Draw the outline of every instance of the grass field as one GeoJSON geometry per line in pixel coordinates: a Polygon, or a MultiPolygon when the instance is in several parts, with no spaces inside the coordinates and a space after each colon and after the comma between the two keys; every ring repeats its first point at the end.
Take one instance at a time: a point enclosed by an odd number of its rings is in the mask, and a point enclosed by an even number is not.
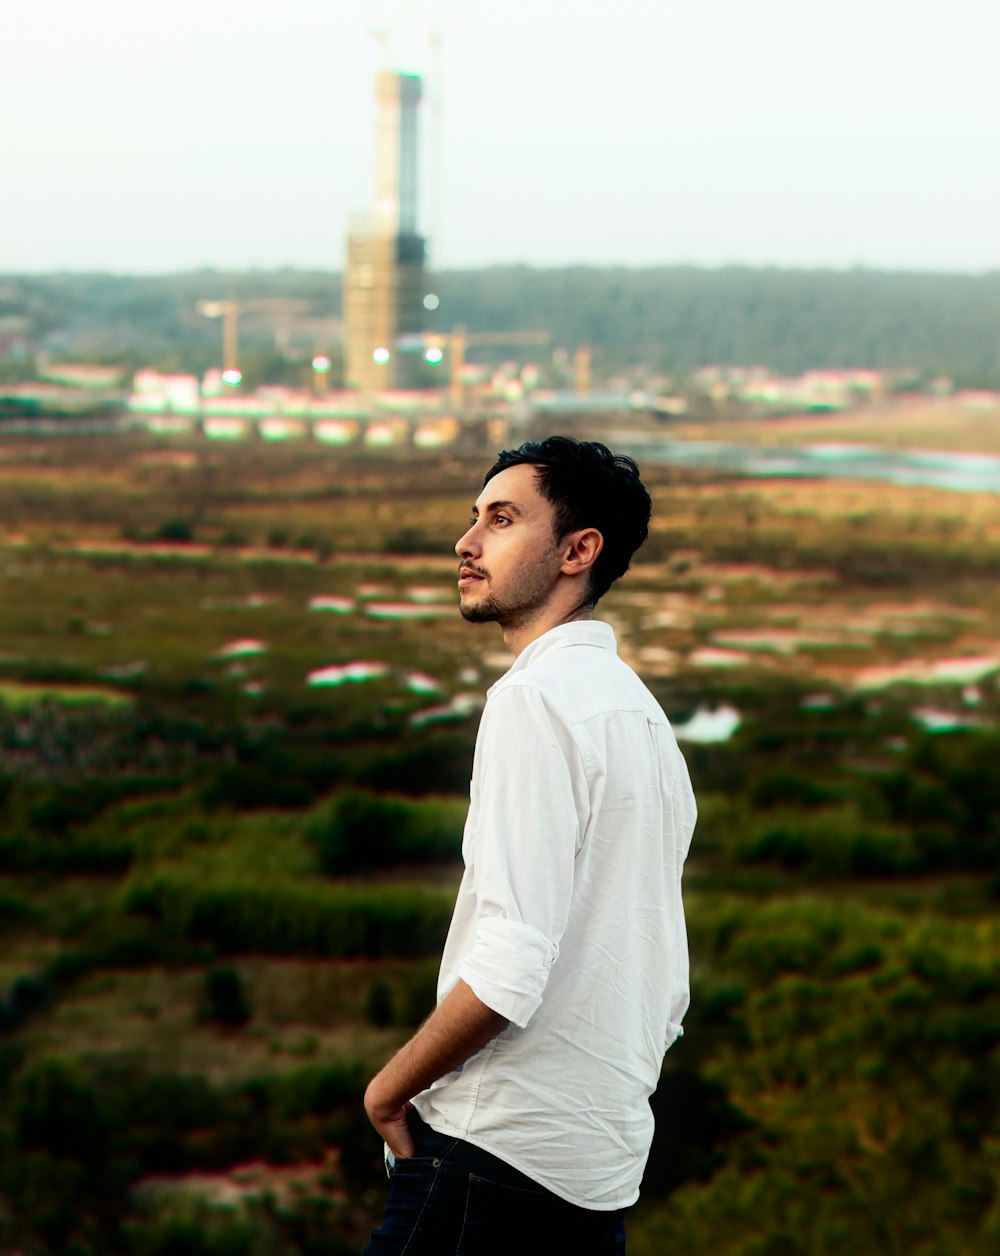
{"type": "Polygon", "coordinates": [[[685,438],[729,440],[757,444],[794,446],[817,443],[867,444],[892,449],[908,450],[919,449],[969,453],[1000,454],[1000,409],[995,402],[972,398],[890,398],[854,412],[816,416],[794,416],[762,420],[758,417],[736,421],[705,424],[683,424],[677,434],[685,438]]]}
{"type": "MultiPolygon", "coordinates": [[[[510,661],[495,630],[465,625],[455,612],[453,541],[464,528],[485,460],[418,453],[407,459],[299,446],[121,438],[5,439],[0,467],[0,1253],[331,1253],[357,1251],[380,1206],[379,1150],[359,1111],[364,1080],[432,1005],[437,957],[459,872],[459,845],[478,704],[510,661]]],[[[1000,592],[1000,496],[856,484],[717,481],[664,468],[650,472],[655,525],[640,561],[599,608],[679,729],[723,707],[737,716],[729,739],[685,742],[702,812],[688,874],[694,993],[686,1038],[669,1053],[656,1106],[659,1130],[629,1243],[636,1256],[664,1252],[677,1240],[713,1253],[976,1254],[1000,1241],[1000,980],[995,906],[1000,895],[1000,592]]],[[[908,439],[924,441],[930,428],[916,415],[908,439]]]]}

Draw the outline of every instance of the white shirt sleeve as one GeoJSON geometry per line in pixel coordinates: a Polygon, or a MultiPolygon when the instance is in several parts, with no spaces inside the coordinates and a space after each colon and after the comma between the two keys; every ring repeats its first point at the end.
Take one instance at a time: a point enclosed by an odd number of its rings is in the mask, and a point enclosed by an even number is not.
{"type": "Polygon", "coordinates": [[[511,684],[492,694],[483,716],[473,778],[466,848],[466,863],[473,862],[476,891],[475,940],[458,973],[484,1003],[523,1029],[539,1005],[569,917],[576,854],[585,822],[587,795],[585,764],[568,727],[534,687],[511,684]]]}

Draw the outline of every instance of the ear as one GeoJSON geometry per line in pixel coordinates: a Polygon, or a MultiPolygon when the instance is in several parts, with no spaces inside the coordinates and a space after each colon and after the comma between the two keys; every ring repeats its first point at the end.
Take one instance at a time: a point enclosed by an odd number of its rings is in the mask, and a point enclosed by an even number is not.
{"type": "Polygon", "coordinates": [[[590,570],[603,548],[603,537],[600,531],[594,528],[585,528],[568,534],[561,542],[564,557],[560,570],[563,574],[574,576],[584,574],[590,570]]]}

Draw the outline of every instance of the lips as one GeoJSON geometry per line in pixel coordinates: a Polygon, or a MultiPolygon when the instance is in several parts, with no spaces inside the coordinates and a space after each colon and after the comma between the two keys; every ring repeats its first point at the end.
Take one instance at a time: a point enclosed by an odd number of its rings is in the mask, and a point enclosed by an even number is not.
{"type": "Polygon", "coordinates": [[[469,588],[485,578],[485,573],[478,572],[470,566],[463,565],[459,570],[458,585],[459,589],[464,589],[469,588]]]}

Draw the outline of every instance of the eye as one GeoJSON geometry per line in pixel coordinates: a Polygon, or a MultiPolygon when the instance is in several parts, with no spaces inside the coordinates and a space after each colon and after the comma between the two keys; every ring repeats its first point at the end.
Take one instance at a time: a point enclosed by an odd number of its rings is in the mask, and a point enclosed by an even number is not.
{"type": "Polygon", "coordinates": [[[511,519],[507,516],[503,514],[496,514],[494,518],[493,522],[499,526],[506,526],[511,523],[511,519]]]}

